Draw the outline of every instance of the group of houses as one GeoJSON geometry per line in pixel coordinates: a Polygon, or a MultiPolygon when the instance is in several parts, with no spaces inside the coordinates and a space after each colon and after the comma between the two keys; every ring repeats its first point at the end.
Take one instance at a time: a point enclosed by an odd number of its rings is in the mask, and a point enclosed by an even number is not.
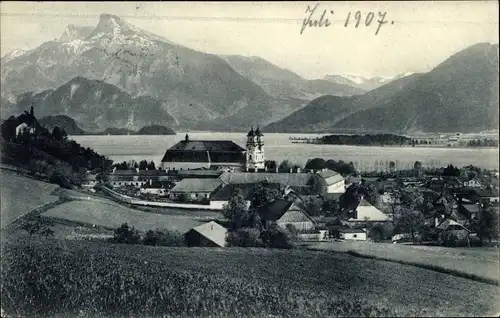
{"type": "MultiPolygon", "coordinates": [[[[430,202],[435,207],[439,208],[444,199],[452,212],[447,213],[443,212],[437,215],[430,215],[426,216],[426,224],[437,229],[441,232],[449,232],[461,237],[467,237],[475,234],[471,229],[471,224],[481,218],[481,211],[486,205],[498,211],[499,207],[498,178],[498,174],[493,174],[489,180],[474,178],[470,179],[463,177],[432,175],[401,179],[391,178],[384,179],[378,178],[374,178],[370,180],[377,188],[381,194],[380,197],[382,204],[388,206],[398,204],[396,194],[401,191],[417,191],[422,195],[425,202],[430,202]]],[[[398,235],[393,239],[396,241],[405,235],[398,235]]]]}

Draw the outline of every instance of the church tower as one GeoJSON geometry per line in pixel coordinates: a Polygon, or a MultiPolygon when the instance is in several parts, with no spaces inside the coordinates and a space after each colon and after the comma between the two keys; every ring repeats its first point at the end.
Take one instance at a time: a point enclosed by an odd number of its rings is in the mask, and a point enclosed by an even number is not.
{"type": "Polygon", "coordinates": [[[265,169],[265,164],[263,135],[258,126],[254,132],[253,125],[251,129],[247,135],[246,152],[246,171],[255,171],[265,169]]]}

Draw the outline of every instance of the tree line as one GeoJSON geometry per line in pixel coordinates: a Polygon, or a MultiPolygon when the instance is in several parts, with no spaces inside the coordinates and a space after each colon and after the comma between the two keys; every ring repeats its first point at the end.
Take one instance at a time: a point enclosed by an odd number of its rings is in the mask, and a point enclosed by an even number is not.
{"type": "Polygon", "coordinates": [[[329,135],[318,138],[318,141],[323,144],[344,145],[361,145],[365,146],[372,145],[382,146],[387,145],[415,145],[416,141],[410,138],[403,136],[391,134],[365,134],[361,135],[329,135]]]}
{"type": "Polygon", "coordinates": [[[62,129],[55,127],[50,131],[39,124],[31,108],[30,112],[26,111],[18,117],[12,116],[1,124],[2,142],[2,155],[1,159],[3,163],[21,167],[36,175],[43,177],[54,183],[67,187],[74,185],[81,185],[87,170],[94,170],[105,171],[111,167],[113,161],[89,148],[83,147],[73,140],[68,139],[66,132],[62,129]],[[27,126],[24,130],[17,132],[15,131],[24,122],[27,126]]]}

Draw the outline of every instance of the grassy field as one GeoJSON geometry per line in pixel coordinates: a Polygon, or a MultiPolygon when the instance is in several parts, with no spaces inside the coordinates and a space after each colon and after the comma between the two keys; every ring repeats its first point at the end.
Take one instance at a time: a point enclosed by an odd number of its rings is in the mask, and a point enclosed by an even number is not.
{"type": "Polygon", "coordinates": [[[340,251],[341,252],[353,251],[363,255],[398,261],[402,261],[434,266],[437,266],[451,270],[458,271],[490,279],[499,279],[499,257],[497,248],[454,248],[422,246],[417,246],[398,244],[377,243],[365,242],[346,242],[333,242],[317,243],[309,245],[310,248],[322,250],[340,251]]]}
{"type": "Polygon", "coordinates": [[[499,290],[494,286],[414,267],[319,251],[291,250],[175,248],[117,245],[102,243],[46,239],[42,241],[7,243],[2,263],[2,307],[7,314],[26,316],[53,316],[59,314],[74,316],[125,316],[210,316],[227,317],[276,315],[282,317],[311,316],[450,316],[487,315],[500,311],[499,290]]]}
{"type": "Polygon", "coordinates": [[[58,185],[47,183],[18,175],[14,172],[12,172],[1,170],[0,180],[1,198],[1,228],[4,228],[13,221],[18,218],[42,205],[57,201],[58,197],[50,194],[59,187],[58,185]]]}
{"type": "Polygon", "coordinates": [[[108,228],[114,228],[119,227],[122,223],[127,223],[131,226],[143,231],[150,229],[160,228],[183,233],[196,226],[202,223],[201,221],[185,216],[163,215],[152,213],[148,213],[125,207],[113,202],[113,203],[92,201],[72,201],[57,206],[43,213],[42,216],[82,223],[91,224],[108,228]]]}

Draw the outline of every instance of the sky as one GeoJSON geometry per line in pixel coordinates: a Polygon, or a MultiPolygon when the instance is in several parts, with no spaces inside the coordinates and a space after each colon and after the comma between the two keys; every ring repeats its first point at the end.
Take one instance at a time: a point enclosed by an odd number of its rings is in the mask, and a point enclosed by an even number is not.
{"type": "Polygon", "coordinates": [[[289,69],[306,78],[321,78],[326,75],[344,73],[366,76],[390,76],[407,72],[427,72],[453,54],[471,45],[482,42],[498,43],[499,30],[498,1],[388,2],[322,2],[315,2],[156,2],[73,2],[0,2],[0,31],[1,45],[0,52],[2,56],[16,49],[30,50],[47,41],[58,39],[68,24],[96,26],[101,13],[118,15],[129,23],[148,31],[165,37],[171,41],[199,51],[216,54],[235,54],[247,56],[259,56],[283,68],[289,69]],[[311,9],[317,5],[310,20],[319,20],[324,10],[330,26],[308,27],[300,34],[305,19],[311,15],[307,8],[311,9]],[[359,27],[355,27],[357,10],[361,15],[359,27]],[[377,33],[378,21],[385,12],[384,21],[377,33]],[[345,23],[350,12],[350,19],[346,28],[345,23]]]}

